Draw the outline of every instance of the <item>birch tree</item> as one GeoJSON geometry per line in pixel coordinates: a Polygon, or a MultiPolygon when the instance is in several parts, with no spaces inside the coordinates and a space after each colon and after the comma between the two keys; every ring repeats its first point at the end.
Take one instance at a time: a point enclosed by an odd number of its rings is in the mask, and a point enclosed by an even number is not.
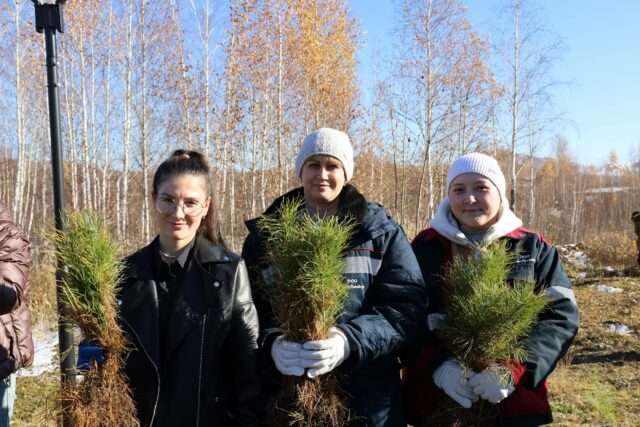
{"type": "MultiPolygon", "coordinates": [[[[543,126],[547,127],[559,118],[553,113],[553,101],[550,90],[561,83],[552,78],[550,68],[561,50],[561,41],[547,31],[533,9],[533,3],[525,0],[510,0],[510,11],[512,23],[512,31],[505,50],[510,53],[504,57],[508,72],[508,81],[505,85],[509,126],[510,165],[509,169],[510,181],[510,201],[514,212],[518,205],[518,173],[520,166],[518,162],[518,150],[521,140],[526,140],[529,127],[526,121],[529,109],[534,108],[538,109],[533,116],[539,121],[545,118],[548,122],[543,126]]],[[[537,123],[534,127],[540,127],[537,123]]]]}
{"type": "Polygon", "coordinates": [[[434,193],[434,148],[447,142],[450,147],[458,134],[458,148],[465,150],[472,135],[484,128],[494,97],[495,83],[491,72],[481,59],[486,52],[485,42],[471,28],[461,4],[455,0],[423,0],[419,2],[406,1],[401,4],[401,18],[398,30],[397,66],[393,77],[396,96],[402,101],[396,103],[397,117],[406,122],[412,143],[410,157],[420,158],[413,224],[415,231],[424,226],[424,218],[431,218],[435,212],[434,193]],[[426,213],[422,208],[423,198],[426,194],[426,213]],[[471,109],[477,115],[471,122],[471,109]]]}
{"type": "Polygon", "coordinates": [[[17,159],[15,175],[15,184],[13,196],[12,211],[15,218],[20,218],[24,201],[23,196],[23,192],[25,184],[25,154],[26,144],[24,139],[23,118],[23,99],[22,95],[23,91],[22,72],[22,56],[21,15],[23,2],[19,0],[13,0],[14,5],[15,47],[14,55],[15,67],[15,105],[16,127],[17,153],[17,159]]]}
{"type": "Polygon", "coordinates": [[[128,207],[129,175],[129,166],[130,162],[129,155],[129,151],[131,143],[132,123],[131,117],[132,95],[131,86],[132,88],[133,60],[133,0],[128,0],[127,5],[127,17],[128,21],[126,37],[127,41],[125,67],[124,83],[125,87],[124,92],[124,129],[122,163],[121,188],[119,186],[120,196],[118,200],[120,216],[118,221],[119,229],[119,235],[126,238],[128,230],[128,207]]]}

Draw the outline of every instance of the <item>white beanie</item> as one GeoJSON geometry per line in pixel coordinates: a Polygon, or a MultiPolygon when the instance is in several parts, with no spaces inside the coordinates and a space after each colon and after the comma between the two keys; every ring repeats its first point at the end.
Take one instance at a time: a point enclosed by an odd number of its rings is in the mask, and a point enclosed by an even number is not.
{"type": "Polygon", "coordinates": [[[485,177],[491,181],[497,189],[499,193],[502,202],[508,206],[506,194],[506,180],[497,161],[493,157],[477,152],[464,155],[455,160],[449,169],[447,179],[447,192],[453,180],[459,175],[467,173],[476,173],[485,177]]]}
{"type": "Polygon", "coordinates": [[[330,128],[321,128],[306,136],[296,159],[295,166],[297,176],[300,177],[304,163],[312,156],[317,155],[327,155],[338,159],[341,163],[344,170],[346,181],[350,181],[353,175],[354,164],[353,153],[353,149],[347,134],[341,131],[330,128]]]}

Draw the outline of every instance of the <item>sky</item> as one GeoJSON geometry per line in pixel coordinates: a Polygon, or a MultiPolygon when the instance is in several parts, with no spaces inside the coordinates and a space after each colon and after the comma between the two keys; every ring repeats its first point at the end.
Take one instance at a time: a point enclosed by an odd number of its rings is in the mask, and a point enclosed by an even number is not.
{"type": "MultiPolygon", "coordinates": [[[[561,41],[562,47],[551,71],[551,80],[561,83],[554,88],[554,108],[563,118],[557,125],[556,133],[563,135],[568,139],[570,152],[579,163],[599,166],[605,163],[613,149],[624,164],[632,161],[632,153],[640,148],[640,23],[640,0],[529,0],[540,26],[549,30],[547,34],[561,41]]],[[[379,59],[393,48],[392,31],[396,20],[397,3],[392,0],[349,0],[351,14],[359,20],[365,43],[359,51],[359,76],[365,99],[380,66],[379,59]]],[[[496,33],[496,29],[505,27],[500,21],[506,0],[462,0],[468,9],[468,16],[476,31],[489,36],[496,33]]],[[[541,155],[549,155],[554,147],[548,141],[540,150],[541,155]]]]}

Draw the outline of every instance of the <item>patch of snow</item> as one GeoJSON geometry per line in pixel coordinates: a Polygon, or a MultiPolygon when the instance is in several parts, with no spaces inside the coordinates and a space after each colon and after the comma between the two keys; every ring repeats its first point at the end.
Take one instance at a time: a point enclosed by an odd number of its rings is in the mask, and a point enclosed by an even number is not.
{"type": "Polygon", "coordinates": [[[17,376],[38,376],[46,372],[52,372],[58,370],[58,333],[57,329],[52,330],[48,328],[36,326],[33,330],[34,354],[33,364],[31,367],[18,370],[17,376]]]}
{"type": "Polygon", "coordinates": [[[563,257],[563,261],[577,269],[591,269],[591,263],[589,258],[586,253],[578,248],[578,245],[572,244],[568,244],[566,245],[562,245],[557,247],[559,252],[563,257]]]}
{"type": "Polygon", "coordinates": [[[618,323],[612,323],[608,325],[608,330],[619,335],[627,336],[631,335],[633,331],[626,325],[618,323]]]}
{"type": "Polygon", "coordinates": [[[612,287],[603,284],[600,284],[596,285],[592,285],[588,287],[593,288],[600,292],[605,293],[613,294],[622,293],[623,289],[622,288],[612,287]]]}

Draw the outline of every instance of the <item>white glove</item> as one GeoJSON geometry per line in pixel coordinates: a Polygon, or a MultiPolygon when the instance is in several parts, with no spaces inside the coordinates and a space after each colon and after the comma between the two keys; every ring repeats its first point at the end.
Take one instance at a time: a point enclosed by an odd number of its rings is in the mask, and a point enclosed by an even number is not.
{"type": "Polygon", "coordinates": [[[469,382],[475,393],[483,399],[495,404],[499,403],[510,395],[515,389],[510,373],[505,369],[503,373],[501,368],[489,368],[470,377],[469,382]]]}
{"type": "Polygon", "coordinates": [[[477,401],[478,397],[473,391],[468,382],[468,374],[473,372],[462,367],[458,361],[454,359],[448,359],[437,368],[433,374],[433,378],[435,385],[441,389],[452,399],[465,408],[470,408],[473,402],[477,401]]]}
{"type": "Polygon", "coordinates": [[[279,335],[274,341],[271,348],[271,356],[278,371],[284,375],[299,376],[303,376],[305,369],[301,365],[300,353],[302,346],[300,343],[292,342],[285,339],[284,335],[279,335]]]}
{"type": "Polygon", "coordinates": [[[308,368],[307,372],[307,376],[311,378],[328,373],[341,364],[348,356],[350,352],[350,347],[347,339],[344,333],[338,328],[331,327],[329,331],[329,338],[324,340],[312,341],[308,341],[303,344],[300,356],[303,368],[308,368]]]}

